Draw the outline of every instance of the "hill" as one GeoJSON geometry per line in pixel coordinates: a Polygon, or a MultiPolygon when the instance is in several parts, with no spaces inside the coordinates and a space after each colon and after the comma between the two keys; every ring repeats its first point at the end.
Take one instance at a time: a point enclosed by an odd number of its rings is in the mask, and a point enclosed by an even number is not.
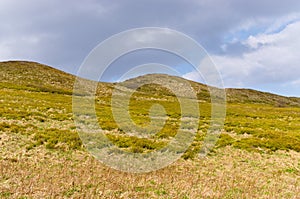
{"type": "MultiPolygon", "coordinates": [[[[1,80],[0,85],[2,87],[27,90],[51,92],[53,93],[72,94],[74,82],[76,77],[75,76],[42,64],[26,61],[9,61],[0,63],[0,76],[1,80]]],[[[251,103],[268,104],[278,106],[300,106],[300,98],[292,97],[286,97],[269,93],[248,89],[236,89],[230,88],[226,90],[227,103],[251,103]]],[[[185,89],[177,85],[178,81],[183,81],[183,78],[162,74],[150,74],[130,79],[122,82],[122,86],[129,88],[133,88],[137,84],[143,84],[143,82],[150,81],[156,82],[159,84],[165,83],[164,80],[168,79],[170,80],[169,85],[171,87],[180,89],[181,96],[185,97],[185,89]]],[[[196,92],[200,100],[210,100],[209,87],[203,84],[188,80],[184,80],[189,82],[196,92]]],[[[99,83],[99,87],[104,87],[101,89],[112,89],[114,84],[110,83],[103,83],[99,83]]],[[[154,86],[149,85],[147,92],[156,93],[161,92],[154,86]]]]}
{"type": "Polygon", "coordinates": [[[1,85],[2,87],[18,89],[38,91],[52,92],[65,93],[72,94],[73,84],[75,78],[74,76],[58,70],[48,66],[37,63],[24,61],[10,61],[8,62],[4,62],[0,63],[0,71],[1,85]]]}
{"type": "MultiPolygon", "coordinates": [[[[42,64],[20,61],[0,62],[0,198],[32,198],[59,197],[92,198],[97,196],[104,198],[197,198],[201,197],[210,198],[295,198],[299,192],[300,113],[299,98],[292,98],[246,89],[226,89],[227,99],[225,124],[217,144],[204,161],[197,158],[210,124],[211,106],[208,86],[195,82],[189,81],[197,94],[200,111],[200,119],[192,114],[181,121],[180,104],[171,91],[157,84],[148,84],[140,87],[132,94],[128,108],[133,123],[142,131],[152,122],[149,118],[151,106],[158,103],[165,108],[166,115],[154,117],[152,133],[141,136],[131,129],[132,124],[122,118],[117,123],[113,115],[111,107],[112,102],[111,98],[114,88],[118,89],[121,101],[125,94],[135,90],[139,83],[152,81],[176,87],[182,97],[188,97],[184,88],[177,85],[183,78],[159,74],[147,75],[127,80],[120,83],[99,83],[95,99],[95,108],[99,124],[108,138],[122,150],[144,154],[165,147],[175,135],[181,123],[190,132],[196,132],[195,139],[179,161],[169,167],[152,173],[137,175],[119,172],[98,163],[86,150],[79,138],[74,122],[74,116],[72,110],[72,99],[74,76],[42,64]],[[200,123],[195,129],[192,125],[195,117],[200,123]],[[165,119],[163,129],[155,127],[165,119]]],[[[116,113],[125,109],[117,101],[116,113]]]]}
{"type": "MultiPolygon", "coordinates": [[[[225,89],[226,95],[226,99],[228,103],[244,103],[263,104],[267,104],[277,106],[300,106],[300,98],[292,97],[287,97],[265,92],[258,91],[250,89],[242,89],[229,88],[225,89]]],[[[186,88],[178,86],[178,81],[183,81],[183,78],[179,77],[176,77],[164,74],[150,74],[148,75],[140,76],[136,78],[129,79],[122,83],[122,85],[132,89],[135,85],[150,81],[156,82],[163,85],[165,83],[164,80],[169,79],[170,81],[168,82],[171,87],[178,89],[182,93],[181,96],[186,96],[184,92],[186,88]]],[[[204,84],[188,80],[184,80],[189,82],[197,94],[199,100],[203,100],[210,101],[210,96],[209,89],[210,87],[204,84]]],[[[160,91],[154,86],[148,89],[148,92],[156,93],[160,91]]]]}

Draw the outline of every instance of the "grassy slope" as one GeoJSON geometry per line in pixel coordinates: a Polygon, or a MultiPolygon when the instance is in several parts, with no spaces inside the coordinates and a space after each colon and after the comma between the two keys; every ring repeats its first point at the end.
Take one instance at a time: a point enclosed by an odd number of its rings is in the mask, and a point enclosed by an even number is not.
{"type": "MultiPolygon", "coordinates": [[[[138,177],[120,173],[99,165],[86,154],[78,137],[73,123],[71,102],[72,96],[73,76],[46,66],[29,62],[7,62],[0,64],[0,143],[1,147],[0,156],[0,190],[1,196],[11,196],[15,197],[23,195],[40,197],[48,192],[42,188],[54,183],[45,173],[50,172],[56,180],[57,185],[51,185],[51,192],[52,196],[90,196],[96,193],[108,196],[112,194],[116,197],[131,196],[162,198],[175,196],[191,198],[201,195],[211,197],[278,197],[290,198],[294,196],[299,186],[299,153],[278,151],[278,149],[300,151],[300,117],[299,98],[288,98],[256,91],[227,89],[227,95],[229,100],[224,130],[215,152],[211,156],[207,162],[201,160],[187,161],[180,161],[166,169],[138,177]],[[120,180],[113,181],[113,176],[122,175],[133,186],[126,185],[120,180]],[[81,164],[85,164],[87,169],[95,176],[107,179],[107,183],[97,178],[90,178],[90,173],[82,170],[81,164]],[[188,179],[183,179],[183,173],[192,172],[188,179]],[[169,175],[175,168],[176,172],[173,180],[169,175]],[[75,172],[80,172],[68,179],[68,176],[75,172]],[[257,179],[251,179],[252,175],[261,176],[257,179]],[[21,170],[32,166],[33,170],[21,170]],[[65,173],[57,172],[57,169],[63,169],[65,173]],[[36,176],[42,176],[43,182],[39,180],[36,176]],[[199,167],[206,169],[199,171],[199,167]],[[212,181],[219,181],[217,185],[212,181]],[[266,152],[272,152],[269,156],[266,152]],[[82,177],[88,178],[84,181],[82,177]],[[48,165],[46,170],[44,165],[48,165]]],[[[150,96],[165,106],[169,114],[174,117],[163,130],[150,139],[138,139],[124,135],[113,120],[110,109],[110,96],[113,84],[101,83],[98,88],[97,111],[101,127],[112,132],[108,134],[114,142],[125,150],[130,150],[136,152],[145,152],[161,146],[166,138],[172,137],[176,126],[176,103],[167,103],[165,99],[173,100],[172,95],[162,88],[156,87],[158,93],[168,94],[169,98],[160,94],[150,96]]],[[[198,91],[198,95],[201,100],[201,120],[196,139],[184,157],[193,158],[199,149],[209,123],[210,113],[209,95],[206,86],[192,82],[192,86],[198,91]]],[[[139,99],[148,98],[147,92],[154,88],[150,86],[141,87],[132,100],[131,112],[135,122],[141,125],[147,121],[148,108],[153,104],[153,100],[143,102],[139,99]]],[[[137,80],[129,80],[129,86],[137,80]]]]}

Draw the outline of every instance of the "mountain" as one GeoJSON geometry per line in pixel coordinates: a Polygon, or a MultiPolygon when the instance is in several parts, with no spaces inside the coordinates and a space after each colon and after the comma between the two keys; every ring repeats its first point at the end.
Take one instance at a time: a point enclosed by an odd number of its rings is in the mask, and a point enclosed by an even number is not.
{"type": "MultiPolygon", "coordinates": [[[[163,146],[164,140],[175,135],[179,123],[178,119],[181,115],[177,100],[171,89],[175,89],[179,97],[190,97],[184,82],[188,82],[196,93],[200,107],[201,120],[198,129],[199,133],[198,141],[193,146],[191,154],[195,153],[200,148],[196,146],[201,144],[203,136],[210,125],[211,106],[209,89],[219,90],[203,84],[164,74],[149,74],[117,83],[94,82],[89,80],[81,79],[86,85],[97,83],[96,98],[96,110],[100,125],[105,131],[118,133],[109,134],[110,138],[120,145],[139,151],[153,150],[157,146],[163,146]],[[168,115],[171,119],[161,131],[148,141],[138,140],[132,141],[132,137],[123,135],[122,132],[130,128],[131,124],[125,123],[121,129],[116,122],[111,110],[113,90],[118,90],[119,99],[117,111],[124,110],[123,95],[133,93],[129,109],[137,125],[143,125],[149,123],[149,110],[153,104],[158,102],[164,106],[168,115]],[[147,147],[144,142],[147,142],[147,147]]],[[[70,122],[70,127],[64,130],[71,133],[73,138],[69,139],[64,138],[65,134],[59,127],[54,132],[61,132],[62,139],[69,147],[80,148],[81,144],[74,127],[72,108],[72,101],[73,87],[76,77],[72,75],[42,64],[23,61],[0,62],[0,88],[1,98],[0,115],[4,121],[8,120],[20,121],[20,119],[28,121],[34,121],[38,123],[48,121],[59,126],[61,121],[70,122]]],[[[293,98],[247,89],[225,89],[227,100],[227,114],[224,128],[225,134],[220,137],[220,146],[231,145],[240,148],[255,149],[259,148],[274,149],[287,149],[300,150],[300,141],[298,133],[299,127],[299,118],[300,98],[293,98]],[[241,134],[250,136],[241,138],[241,134]]],[[[58,138],[50,136],[46,138],[43,131],[42,135],[36,136],[37,140],[33,142],[33,146],[45,143],[44,139],[54,139],[52,144],[46,145],[54,148],[60,146],[58,138]]],[[[2,129],[10,128],[7,122],[2,122],[2,129]]],[[[76,93],[79,97],[87,93],[76,93]]],[[[51,133],[53,129],[48,129],[51,133]]]]}
{"type": "Polygon", "coordinates": [[[10,88],[30,90],[35,90],[53,92],[62,92],[71,93],[73,87],[73,83],[76,78],[72,75],[64,72],[53,68],[52,67],[33,62],[21,61],[9,61],[0,63],[0,72],[1,86],[10,88]]]}
{"type": "MultiPolygon", "coordinates": [[[[38,91],[57,93],[62,93],[71,95],[73,91],[73,85],[76,77],[75,76],[42,64],[26,61],[9,61],[0,63],[0,87],[38,91]]],[[[240,89],[228,88],[226,91],[227,102],[232,103],[249,103],[270,104],[276,106],[300,106],[300,98],[292,97],[286,97],[274,94],[248,89],[240,89]]],[[[130,89],[149,81],[154,82],[161,85],[165,84],[165,80],[169,80],[168,85],[173,88],[179,89],[181,96],[185,97],[185,88],[177,85],[178,81],[183,81],[182,77],[176,77],[164,74],[150,74],[130,79],[119,84],[130,89]]],[[[197,82],[187,80],[196,92],[199,99],[210,101],[209,86],[197,82]]],[[[115,84],[110,83],[99,83],[99,87],[103,90],[111,90],[115,84]]],[[[148,85],[147,92],[153,93],[157,93],[161,92],[157,86],[148,85]]],[[[172,93],[163,93],[167,95],[172,93]]]]}
{"type": "Polygon", "coordinates": [[[294,97],[287,97],[270,93],[266,92],[263,92],[251,89],[244,89],[228,88],[227,90],[226,88],[227,98],[228,102],[241,103],[255,103],[268,104],[280,107],[293,106],[300,106],[300,98],[294,97]]]}
{"type": "MultiPolygon", "coordinates": [[[[10,88],[23,90],[38,91],[54,93],[73,95],[73,88],[76,76],[72,75],[49,66],[34,62],[24,61],[9,61],[5,62],[0,62],[0,88],[10,88]]],[[[109,83],[99,83],[98,88],[103,90],[112,88],[113,84],[109,83]]],[[[93,81],[85,80],[87,82],[91,82],[93,81]]]]}
{"type": "MultiPolygon", "coordinates": [[[[226,98],[227,102],[232,103],[247,103],[268,104],[281,107],[288,106],[300,106],[300,98],[292,97],[287,97],[265,92],[258,91],[250,89],[244,89],[226,88],[225,90],[226,94],[226,98]]],[[[182,93],[181,96],[185,96],[185,88],[177,85],[178,81],[183,81],[181,77],[176,77],[164,74],[150,74],[148,75],[141,76],[134,78],[130,79],[123,82],[122,85],[131,88],[136,87],[137,84],[142,84],[149,81],[156,82],[159,84],[163,85],[166,79],[170,79],[169,83],[170,87],[176,88],[182,93]],[[171,82],[172,79],[176,81],[171,82]]],[[[210,101],[210,95],[209,88],[213,88],[201,83],[196,82],[188,80],[187,80],[196,92],[199,100],[203,100],[210,101]]],[[[148,92],[155,92],[159,90],[154,86],[150,89],[148,89],[148,92]]]]}
{"type": "MultiPolygon", "coordinates": [[[[294,198],[299,195],[300,157],[300,113],[299,98],[292,98],[246,89],[227,89],[226,117],[219,138],[206,158],[198,158],[206,141],[215,139],[208,129],[216,127],[211,124],[211,108],[209,86],[188,80],[196,92],[199,100],[191,102],[198,102],[200,117],[194,115],[198,110],[185,106],[190,111],[190,115],[181,114],[180,104],[172,91],[175,88],[181,100],[183,96],[188,101],[189,95],[183,83],[187,81],[181,78],[162,74],[145,75],[117,83],[94,82],[81,79],[88,87],[92,82],[98,85],[95,100],[84,93],[75,93],[75,97],[84,103],[78,109],[84,111],[86,99],[96,105],[92,107],[96,113],[100,129],[117,148],[111,149],[112,145],[103,140],[103,135],[91,132],[86,138],[74,124],[73,85],[76,77],[48,66],[32,62],[18,61],[0,62],[0,198],[93,198],[97,197],[108,198],[272,198],[294,198]],[[176,147],[185,143],[185,135],[196,134],[187,150],[176,151],[182,158],[161,170],[138,175],[121,172],[99,162],[92,152],[104,146],[108,156],[103,156],[118,161],[114,155],[129,151],[147,157],[149,152],[164,149],[178,133],[179,125],[183,128],[184,141],[174,142],[176,147]],[[115,90],[119,91],[114,99],[114,114],[112,110],[112,92],[115,90]],[[130,104],[123,104],[125,94],[130,94],[130,104]],[[121,111],[131,114],[124,116],[121,111]],[[140,87],[140,84],[152,82],[140,87]]],[[[89,126],[90,113],[84,112],[81,122],[89,126]]],[[[142,167],[149,164],[144,158],[142,167]]],[[[170,157],[166,154],[162,162],[170,157]]],[[[127,164],[132,167],[137,165],[140,169],[138,164],[127,164]]],[[[120,161],[129,159],[123,157],[120,161]]]]}

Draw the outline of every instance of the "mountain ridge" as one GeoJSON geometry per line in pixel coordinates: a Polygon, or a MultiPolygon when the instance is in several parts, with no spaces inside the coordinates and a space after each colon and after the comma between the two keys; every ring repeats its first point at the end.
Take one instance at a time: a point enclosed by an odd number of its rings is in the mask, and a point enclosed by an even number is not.
{"type": "MultiPolygon", "coordinates": [[[[4,88],[25,89],[23,90],[41,91],[73,95],[73,86],[76,76],[46,65],[35,62],[27,61],[7,61],[5,62],[0,62],[0,87],[4,88]]],[[[280,107],[291,106],[300,106],[300,98],[296,97],[288,97],[267,92],[260,91],[252,89],[240,88],[225,88],[227,102],[242,103],[256,103],[269,104],[280,107]]],[[[204,100],[209,100],[210,97],[209,86],[194,81],[183,79],[185,78],[164,74],[148,74],[126,80],[120,83],[114,83],[98,82],[98,87],[97,92],[102,94],[106,90],[111,90],[116,85],[121,85],[131,89],[137,84],[143,84],[143,82],[148,81],[158,82],[162,79],[184,80],[189,82],[197,94],[198,98],[204,100]]],[[[153,92],[156,92],[154,86],[150,86],[149,90],[154,89],[153,92]]],[[[184,89],[181,90],[184,96],[184,89]]],[[[172,87],[175,87],[174,82],[173,83],[172,87]]]]}

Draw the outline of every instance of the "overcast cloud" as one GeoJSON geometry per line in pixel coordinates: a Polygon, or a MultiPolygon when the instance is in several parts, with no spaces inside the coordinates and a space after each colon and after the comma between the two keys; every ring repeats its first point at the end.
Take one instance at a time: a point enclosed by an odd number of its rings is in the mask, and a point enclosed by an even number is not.
{"type": "MultiPolygon", "coordinates": [[[[300,40],[300,1],[296,0],[277,1],[271,0],[198,0],[182,1],[174,0],[170,1],[156,0],[147,1],[133,0],[112,1],[106,0],[99,1],[93,0],[82,1],[76,0],[25,0],[21,1],[15,0],[0,0],[0,60],[31,60],[47,64],[71,73],[75,73],[80,65],[91,50],[102,41],[112,35],[128,29],[147,26],[166,27],[180,31],[190,36],[201,44],[208,52],[219,69],[223,78],[226,87],[247,87],[287,95],[300,96],[300,60],[299,56],[300,40]]],[[[195,80],[200,79],[189,68],[183,76],[195,80]]],[[[113,70],[110,75],[115,76],[113,70]]]]}

